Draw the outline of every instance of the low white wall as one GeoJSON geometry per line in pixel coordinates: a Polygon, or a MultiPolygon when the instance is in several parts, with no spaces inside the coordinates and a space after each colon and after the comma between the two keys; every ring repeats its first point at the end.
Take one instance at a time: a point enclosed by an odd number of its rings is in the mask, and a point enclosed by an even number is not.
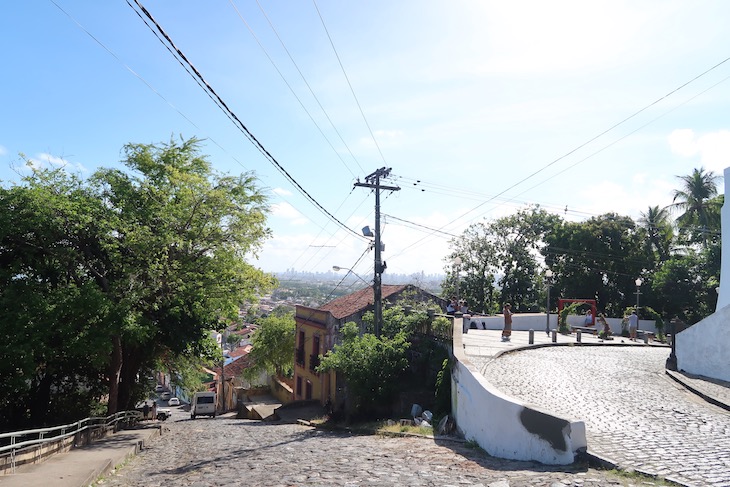
{"type": "Polygon", "coordinates": [[[578,451],[587,447],[585,424],[581,421],[571,421],[557,417],[509,397],[494,388],[475,368],[468,360],[463,351],[461,328],[456,318],[453,341],[455,362],[452,372],[452,412],[459,430],[467,440],[475,440],[486,452],[495,457],[527,461],[536,461],[546,464],[560,465],[572,463],[578,451]]]}
{"type": "Polygon", "coordinates": [[[675,340],[675,350],[678,370],[693,374],[726,381],[730,381],[730,362],[727,355],[730,348],[730,306],[726,306],[708,317],[676,335],[675,340]]]}
{"type": "MultiPolygon", "coordinates": [[[[513,320],[512,329],[517,331],[540,330],[545,330],[547,322],[545,313],[521,313],[513,315],[513,320]]],[[[466,315],[465,324],[470,326],[473,324],[477,329],[500,330],[504,327],[504,319],[502,314],[490,316],[466,315]]],[[[606,318],[613,334],[617,335],[621,333],[621,324],[622,318],[606,318]]],[[[639,320],[639,329],[651,332],[656,332],[655,322],[652,320],[639,320]]],[[[579,326],[583,326],[584,317],[579,315],[568,315],[567,320],[568,325],[579,326]]],[[[557,328],[557,314],[551,313],[550,318],[550,329],[557,328]]],[[[598,329],[602,329],[601,325],[597,325],[598,329]]]]}

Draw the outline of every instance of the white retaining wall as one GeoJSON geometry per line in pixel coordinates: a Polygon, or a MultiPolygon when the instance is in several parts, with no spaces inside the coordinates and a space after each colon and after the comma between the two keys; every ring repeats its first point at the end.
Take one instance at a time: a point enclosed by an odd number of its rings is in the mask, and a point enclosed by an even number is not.
{"type": "Polygon", "coordinates": [[[546,464],[562,465],[572,463],[577,452],[587,447],[585,424],[581,421],[572,421],[554,416],[535,407],[527,405],[496,390],[476,369],[464,354],[459,318],[455,318],[453,343],[455,362],[452,372],[452,412],[459,430],[467,440],[474,440],[490,455],[501,458],[540,462],[546,464]]]}
{"type": "Polygon", "coordinates": [[[677,361],[677,369],[688,373],[726,381],[730,381],[730,362],[727,355],[730,348],[730,335],[729,331],[730,317],[730,305],[725,307],[687,329],[677,334],[675,340],[675,350],[677,361]]]}
{"type": "MultiPolygon", "coordinates": [[[[518,314],[513,314],[513,320],[512,329],[517,331],[540,330],[545,330],[547,323],[545,313],[520,313],[518,314]]],[[[483,329],[484,324],[488,330],[501,330],[504,325],[504,319],[502,314],[491,316],[465,315],[464,324],[467,328],[472,324],[478,329],[483,329]]],[[[614,335],[619,335],[622,329],[621,324],[622,318],[606,318],[611,330],[614,335]]],[[[656,332],[655,322],[652,320],[639,320],[639,330],[645,330],[649,332],[656,332]]],[[[568,325],[583,326],[584,317],[579,315],[569,315],[567,318],[568,325]]],[[[551,313],[550,318],[550,329],[558,328],[557,314],[551,313]]],[[[599,331],[603,329],[601,325],[596,325],[599,331]]]]}

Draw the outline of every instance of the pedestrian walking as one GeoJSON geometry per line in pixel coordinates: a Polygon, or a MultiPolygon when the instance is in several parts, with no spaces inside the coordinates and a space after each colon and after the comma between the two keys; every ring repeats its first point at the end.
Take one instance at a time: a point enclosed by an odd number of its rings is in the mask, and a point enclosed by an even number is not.
{"type": "Polygon", "coordinates": [[[502,341],[510,341],[511,334],[512,330],[512,316],[511,307],[510,303],[505,303],[503,310],[504,322],[504,327],[502,333],[502,341]]]}
{"type": "Polygon", "coordinates": [[[145,420],[147,420],[149,415],[150,409],[149,405],[147,401],[145,401],[143,407],[142,406],[143,418],[145,420]]]}

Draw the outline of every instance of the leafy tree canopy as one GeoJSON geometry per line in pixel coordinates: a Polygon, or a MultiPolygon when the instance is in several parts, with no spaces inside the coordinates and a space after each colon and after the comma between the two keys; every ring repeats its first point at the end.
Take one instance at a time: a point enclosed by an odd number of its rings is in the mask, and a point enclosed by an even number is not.
{"type": "Polygon", "coordinates": [[[252,379],[258,376],[263,371],[274,374],[291,377],[293,373],[295,345],[295,332],[296,324],[292,314],[272,314],[257,321],[258,327],[252,336],[252,348],[250,353],[251,365],[244,374],[247,378],[252,379]]]}
{"type": "Polygon", "coordinates": [[[256,253],[270,231],[265,227],[266,198],[258,191],[253,174],[234,176],[218,174],[199,151],[200,143],[196,138],[162,144],[129,144],[122,149],[127,170],[101,169],[86,181],[60,170],[36,170],[18,185],[0,189],[0,253],[2,289],[0,301],[3,341],[0,353],[6,360],[0,361],[0,407],[13,424],[38,424],[62,417],[66,390],[84,391],[84,398],[74,396],[75,407],[64,406],[72,415],[83,415],[90,403],[101,398],[100,387],[107,387],[109,412],[132,406],[139,373],[165,353],[196,357],[204,352],[207,332],[218,320],[237,316],[239,304],[271,289],[275,280],[246,262],[247,257],[256,253]]]}

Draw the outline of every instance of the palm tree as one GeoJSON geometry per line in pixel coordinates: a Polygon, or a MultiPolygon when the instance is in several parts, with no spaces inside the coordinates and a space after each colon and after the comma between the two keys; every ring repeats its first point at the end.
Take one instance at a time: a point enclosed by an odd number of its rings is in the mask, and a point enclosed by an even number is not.
{"type": "Polygon", "coordinates": [[[711,171],[705,172],[703,167],[693,170],[691,175],[677,177],[682,180],[682,188],[673,191],[673,203],[668,207],[684,212],[675,220],[680,231],[688,232],[691,241],[700,241],[706,246],[711,233],[719,232],[720,226],[720,209],[722,205],[722,198],[718,198],[717,182],[722,178],[711,171]]]}
{"type": "Polygon", "coordinates": [[[669,259],[673,236],[672,224],[670,220],[670,214],[667,208],[659,208],[659,206],[650,206],[646,213],[642,212],[639,221],[642,227],[646,229],[650,246],[658,256],[661,263],[669,259]]]}

